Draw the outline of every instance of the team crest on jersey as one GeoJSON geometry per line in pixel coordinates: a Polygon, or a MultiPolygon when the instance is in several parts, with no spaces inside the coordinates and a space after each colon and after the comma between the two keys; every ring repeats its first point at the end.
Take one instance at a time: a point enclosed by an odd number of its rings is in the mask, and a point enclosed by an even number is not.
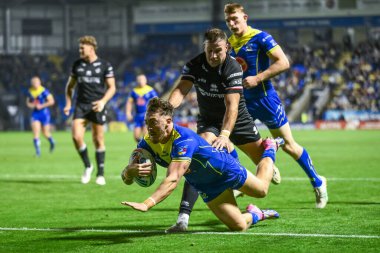
{"type": "Polygon", "coordinates": [[[248,52],[252,52],[253,51],[252,44],[248,44],[246,47],[246,51],[248,52]]]}
{"type": "Polygon", "coordinates": [[[188,148],[187,144],[186,146],[179,147],[178,151],[178,155],[182,155],[186,154],[188,148]]]}
{"type": "Polygon", "coordinates": [[[216,92],[217,94],[218,90],[218,86],[215,84],[211,84],[210,91],[212,92],[216,92]]]}
{"type": "Polygon", "coordinates": [[[241,66],[244,73],[248,68],[248,65],[244,59],[240,57],[236,57],[236,60],[241,66]]]}

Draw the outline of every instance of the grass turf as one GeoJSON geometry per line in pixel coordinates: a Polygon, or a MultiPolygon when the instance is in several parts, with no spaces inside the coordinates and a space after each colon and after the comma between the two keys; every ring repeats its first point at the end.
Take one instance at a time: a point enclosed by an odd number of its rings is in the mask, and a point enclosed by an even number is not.
{"type": "MultiPolygon", "coordinates": [[[[83,166],[73,146],[69,132],[53,133],[58,145],[54,153],[48,154],[48,142],[42,139],[42,158],[33,157],[32,133],[0,133],[0,190],[1,194],[0,223],[0,252],[209,252],[243,252],[247,251],[268,252],[378,252],[380,244],[380,154],[378,150],[380,139],[380,131],[294,131],[294,136],[299,143],[306,147],[318,172],[327,177],[330,202],[325,210],[314,209],[314,193],[304,173],[297,163],[280,150],[276,162],[281,171],[283,181],[279,186],[272,185],[268,196],[263,199],[239,198],[238,203],[242,209],[252,201],[260,207],[276,209],[282,215],[280,219],[260,222],[245,233],[229,233],[226,227],[216,219],[201,200],[196,203],[190,222],[190,233],[165,235],[164,230],[175,222],[182,189],[182,184],[163,202],[145,214],[120,205],[123,200],[142,201],[153,192],[165,174],[165,169],[159,168],[158,182],[149,188],[142,188],[136,185],[127,186],[122,183],[119,174],[127,162],[131,151],[135,146],[131,133],[106,133],[106,173],[107,185],[102,187],[95,184],[94,177],[88,185],[79,184],[83,166]]],[[[95,162],[90,133],[86,133],[91,161],[95,162]]],[[[242,163],[253,172],[253,167],[247,157],[241,155],[242,163]]],[[[268,132],[263,131],[261,135],[266,136],[268,132]]]]}

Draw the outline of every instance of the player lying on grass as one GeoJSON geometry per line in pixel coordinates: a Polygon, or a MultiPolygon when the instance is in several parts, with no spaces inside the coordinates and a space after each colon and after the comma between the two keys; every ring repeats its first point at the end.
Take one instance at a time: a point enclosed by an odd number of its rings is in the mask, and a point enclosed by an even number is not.
{"type": "MultiPolygon", "coordinates": [[[[231,231],[246,231],[250,225],[267,218],[276,218],[280,216],[275,210],[261,210],[253,205],[249,205],[245,213],[241,213],[233,194],[233,189],[237,189],[249,196],[260,198],[267,196],[269,187],[273,174],[273,165],[278,147],[283,140],[266,139],[263,144],[265,150],[258,165],[256,176],[251,173],[240,164],[237,158],[228,153],[226,149],[218,150],[209,145],[206,141],[190,129],[175,125],[172,120],[173,114],[173,106],[168,102],[159,98],[154,98],[150,100],[145,118],[148,129],[148,133],[138,145],[139,148],[144,148],[150,152],[158,164],[167,168],[167,175],[155,192],[142,203],[125,201],[121,203],[136,210],[145,212],[169,196],[177,186],[182,176],[195,188],[211,210],[231,231]]],[[[125,182],[130,185],[133,181],[133,177],[141,175],[151,165],[147,163],[141,164],[131,163],[124,171],[125,182]]]]}

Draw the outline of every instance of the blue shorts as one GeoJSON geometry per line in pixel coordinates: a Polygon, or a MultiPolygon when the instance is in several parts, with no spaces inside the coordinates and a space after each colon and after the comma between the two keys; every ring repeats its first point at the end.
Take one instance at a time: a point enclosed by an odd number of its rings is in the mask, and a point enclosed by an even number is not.
{"type": "Polygon", "coordinates": [[[134,118],[134,121],[135,127],[144,127],[145,125],[145,113],[141,114],[136,114],[134,118]]]}
{"type": "Polygon", "coordinates": [[[191,185],[196,189],[203,200],[206,203],[211,201],[217,197],[227,189],[237,189],[241,188],[244,184],[247,178],[247,170],[243,166],[236,162],[236,166],[230,167],[223,172],[222,176],[213,182],[203,184],[191,185]]]}
{"type": "Polygon", "coordinates": [[[31,118],[31,122],[38,121],[40,122],[42,126],[46,126],[46,125],[50,124],[51,120],[51,116],[49,111],[46,111],[42,110],[40,111],[34,111],[32,114],[31,118]]]}
{"type": "Polygon", "coordinates": [[[269,92],[267,96],[259,98],[252,99],[248,101],[246,100],[247,107],[250,114],[254,120],[258,119],[270,129],[277,129],[286,124],[288,121],[285,111],[280,99],[275,91],[269,92]]]}

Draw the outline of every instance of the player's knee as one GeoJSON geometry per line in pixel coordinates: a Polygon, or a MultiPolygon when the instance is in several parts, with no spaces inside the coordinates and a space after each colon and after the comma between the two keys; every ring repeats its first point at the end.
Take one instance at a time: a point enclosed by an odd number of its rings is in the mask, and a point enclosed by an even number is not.
{"type": "Polygon", "coordinates": [[[286,142],[282,147],[282,148],[286,153],[291,154],[295,152],[295,145],[292,143],[286,142]]]}
{"type": "Polygon", "coordinates": [[[268,187],[261,189],[259,191],[258,190],[256,195],[255,197],[259,198],[263,198],[267,196],[268,195],[268,191],[269,191],[268,187]]]}
{"type": "Polygon", "coordinates": [[[244,223],[242,222],[240,223],[239,223],[228,226],[231,231],[238,232],[242,232],[247,230],[247,225],[244,221],[244,223]]]}
{"type": "Polygon", "coordinates": [[[76,142],[77,144],[81,142],[81,137],[77,135],[73,135],[72,138],[75,144],[76,142]]]}

